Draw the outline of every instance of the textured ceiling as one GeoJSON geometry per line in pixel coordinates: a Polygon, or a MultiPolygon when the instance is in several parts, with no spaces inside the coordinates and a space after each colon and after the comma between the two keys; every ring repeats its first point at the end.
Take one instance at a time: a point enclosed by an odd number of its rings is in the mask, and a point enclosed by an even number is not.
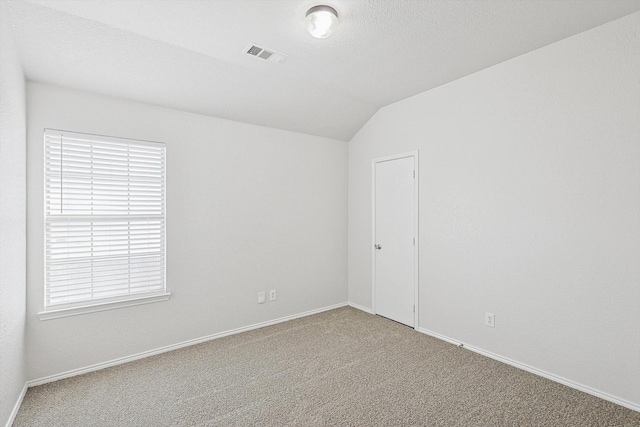
{"type": "Polygon", "coordinates": [[[640,10],[640,0],[463,0],[319,0],[280,0],[266,1],[222,0],[208,1],[176,0],[9,0],[14,36],[28,79],[245,122],[344,140],[349,140],[380,107],[443,84],[623,16],[640,10]],[[331,5],[339,11],[341,25],[331,38],[320,40],[310,37],[303,27],[305,11],[310,7],[322,3],[331,5]],[[246,55],[243,49],[253,42],[291,55],[283,64],[274,64],[246,55]]]}

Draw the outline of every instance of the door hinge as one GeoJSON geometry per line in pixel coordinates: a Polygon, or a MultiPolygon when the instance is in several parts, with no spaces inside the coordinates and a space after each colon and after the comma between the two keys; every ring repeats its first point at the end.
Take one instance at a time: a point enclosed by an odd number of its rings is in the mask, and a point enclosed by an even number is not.
{"type": "Polygon", "coordinates": [[[415,247],[415,237],[413,237],[413,244],[415,247]]]}

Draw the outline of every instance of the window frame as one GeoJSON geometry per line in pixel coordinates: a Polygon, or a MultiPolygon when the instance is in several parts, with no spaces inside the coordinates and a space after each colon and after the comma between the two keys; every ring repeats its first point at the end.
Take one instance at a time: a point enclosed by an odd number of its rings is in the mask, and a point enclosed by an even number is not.
{"type": "MultiPolygon", "coordinates": [[[[172,294],[168,292],[167,277],[167,236],[166,231],[167,213],[166,209],[167,189],[167,148],[165,143],[137,139],[117,137],[45,128],[43,134],[43,282],[43,311],[39,312],[38,316],[40,320],[45,320],[144,304],[168,300],[172,294]],[[47,169],[50,164],[47,159],[48,142],[47,137],[65,134],[87,139],[99,144],[126,144],[126,146],[160,148],[162,152],[161,170],[163,175],[161,189],[162,198],[160,219],[162,224],[160,233],[161,241],[162,289],[115,295],[111,297],[91,298],[80,300],[76,302],[52,304],[48,303],[47,296],[50,291],[50,283],[47,270],[50,265],[48,258],[49,253],[47,245],[50,240],[47,225],[55,215],[51,215],[48,210],[48,200],[50,195],[47,183],[48,174],[47,169]]],[[[91,219],[92,215],[81,215],[94,226],[93,221],[103,221],[106,225],[110,221],[117,221],[117,219],[105,217],[120,216],[120,221],[129,221],[144,218],[144,215],[131,215],[129,207],[127,215],[111,214],[97,214],[95,220],[91,219]]],[[[131,235],[127,234],[127,248],[131,245],[131,235]]],[[[65,216],[78,220],[70,213],[65,216]]],[[[131,253],[123,259],[131,260],[131,253]]],[[[147,217],[159,216],[151,214],[147,217]]],[[[60,217],[64,221],[65,214],[60,217]]],[[[91,281],[93,290],[93,277],[91,281]]]]}

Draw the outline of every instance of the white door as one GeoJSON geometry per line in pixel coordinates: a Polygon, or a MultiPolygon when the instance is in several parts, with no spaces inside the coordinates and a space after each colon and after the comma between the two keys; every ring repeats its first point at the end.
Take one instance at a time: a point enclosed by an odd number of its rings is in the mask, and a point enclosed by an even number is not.
{"type": "Polygon", "coordinates": [[[374,279],[375,313],[404,324],[414,327],[415,282],[414,277],[415,249],[415,212],[414,208],[415,156],[374,162],[375,189],[374,210],[374,265],[375,274],[374,279]]]}

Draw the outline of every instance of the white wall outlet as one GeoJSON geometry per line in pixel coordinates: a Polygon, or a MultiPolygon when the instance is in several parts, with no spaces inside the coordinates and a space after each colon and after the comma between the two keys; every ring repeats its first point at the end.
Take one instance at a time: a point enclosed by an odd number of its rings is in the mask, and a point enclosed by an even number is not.
{"type": "Polygon", "coordinates": [[[265,301],[265,292],[259,292],[258,295],[258,303],[264,303],[265,301]]]}
{"type": "Polygon", "coordinates": [[[275,301],[277,298],[276,290],[270,290],[269,295],[269,300],[271,301],[275,301]]]}
{"type": "Polygon", "coordinates": [[[485,314],[485,325],[489,327],[495,328],[495,314],[487,312],[485,314]]]}

